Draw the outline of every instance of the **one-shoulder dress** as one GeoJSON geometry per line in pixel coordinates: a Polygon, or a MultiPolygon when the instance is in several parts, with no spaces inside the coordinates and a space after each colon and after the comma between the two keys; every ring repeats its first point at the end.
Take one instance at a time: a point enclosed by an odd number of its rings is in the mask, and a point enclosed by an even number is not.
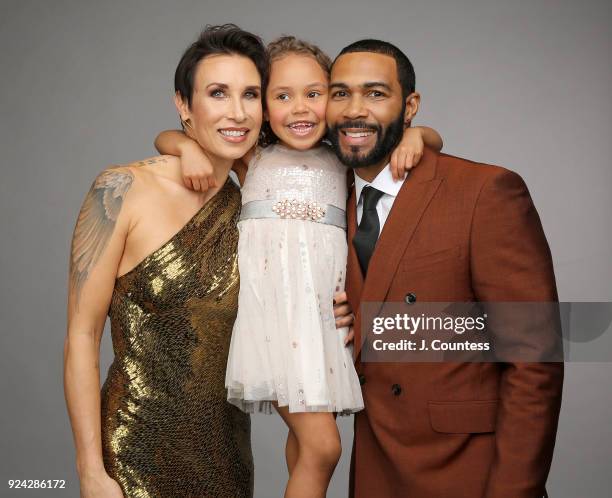
{"type": "Polygon", "coordinates": [[[220,191],[201,208],[179,232],[130,271],[117,279],[109,312],[115,357],[102,390],[102,438],[104,462],[107,473],[120,484],[126,497],[209,497],[226,498],[251,497],[253,492],[253,466],[250,442],[250,417],[227,402],[224,380],[232,327],[236,316],[239,281],[237,261],[238,230],[236,226],[240,210],[240,192],[229,178],[220,191]]]}

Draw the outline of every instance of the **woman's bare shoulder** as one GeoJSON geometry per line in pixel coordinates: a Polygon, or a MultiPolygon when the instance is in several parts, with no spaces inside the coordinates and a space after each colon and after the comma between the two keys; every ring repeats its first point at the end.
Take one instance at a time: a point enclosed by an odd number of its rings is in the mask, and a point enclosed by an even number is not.
{"type": "Polygon", "coordinates": [[[160,155],[151,157],[121,165],[114,166],[113,169],[119,169],[142,179],[147,176],[161,174],[166,174],[170,171],[180,166],[180,160],[178,157],[167,155],[160,155]]]}
{"type": "Polygon", "coordinates": [[[143,193],[150,191],[151,187],[157,183],[157,179],[161,176],[166,177],[172,176],[176,170],[180,171],[180,159],[174,156],[162,155],[143,159],[124,164],[114,165],[107,167],[99,176],[109,176],[117,178],[123,178],[125,182],[130,182],[132,190],[143,190],[143,193]]]}
{"type": "Polygon", "coordinates": [[[123,198],[132,187],[134,183],[134,173],[128,168],[121,165],[110,165],[98,173],[92,184],[88,195],[90,196],[96,193],[100,196],[109,196],[115,199],[119,198],[123,198]]]}
{"type": "Polygon", "coordinates": [[[154,188],[150,188],[156,183],[157,169],[174,169],[178,163],[178,158],[171,156],[156,156],[125,164],[113,164],[102,170],[96,177],[91,187],[89,196],[96,192],[99,197],[106,198],[109,202],[113,199],[121,202],[124,211],[129,211],[132,205],[139,205],[154,195],[154,188]]]}

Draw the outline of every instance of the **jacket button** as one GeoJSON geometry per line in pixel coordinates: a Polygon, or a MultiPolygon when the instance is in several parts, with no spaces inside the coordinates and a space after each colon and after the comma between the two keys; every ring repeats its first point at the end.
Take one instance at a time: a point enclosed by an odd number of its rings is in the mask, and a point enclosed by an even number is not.
{"type": "Polygon", "coordinates": [[[402,390],[401,386],[398,384],[393,384],[391,388],[393,395],[398,396],[401,394],[402,390]]]}
{"type": "Polygon", "coordinates": [[[362,387],[366,382],[366,379],[364,375],[362,374],[360,374],[358,378],[359,378],[359,382],[362,387]]]}
{"type": "Polygon", "coordinates": [[[405,299],[404,299],[407,304],[412,304],[416,302],[417,298],[416,294],[415,294],[411,292],[411,293],[406,294],[405,299]]]}

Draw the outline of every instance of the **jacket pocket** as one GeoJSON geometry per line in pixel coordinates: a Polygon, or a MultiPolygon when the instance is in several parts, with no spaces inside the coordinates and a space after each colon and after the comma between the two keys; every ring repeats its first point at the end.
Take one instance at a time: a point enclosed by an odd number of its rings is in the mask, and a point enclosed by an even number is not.
{"type": "MultiPolygon", "coordinates": [[[[444,261],[449,260],[458,259],[460,255],[460,246],[456,246],[444,249],[416,256],[411,258],[408,251],[402,261],[402,271],[409,272],[423,268],[431,267],[444,261]]],[[[435,270],[435,267],[430,269],[435,270]]]]}
{"type": "Polygon", "coordinates": [[[488,433],[495,432],[498,407],[498,400],[477,400],[475,401],[453,401],[449,402],[439,401],[428,401],[428,408],[431,426],[435,432],[444,433],[488,433]]]}

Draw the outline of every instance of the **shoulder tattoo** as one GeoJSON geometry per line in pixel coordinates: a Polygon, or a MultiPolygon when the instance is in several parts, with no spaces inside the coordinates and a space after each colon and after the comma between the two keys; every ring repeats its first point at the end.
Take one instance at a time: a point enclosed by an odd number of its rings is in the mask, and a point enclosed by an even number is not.
{"type": "Polygon", "coordinates": [[[103,172],[98,176],[92,185],[85,199],[77,220],[72,242],[70,268],[70,284],[76,295],[77,301],[83,286],[88,277],[90,272],[104,251],[112,234],[122,206],[124,198],[133,181],[133,175],[129,172],[114,170],[110,169],[103,172]]]}

